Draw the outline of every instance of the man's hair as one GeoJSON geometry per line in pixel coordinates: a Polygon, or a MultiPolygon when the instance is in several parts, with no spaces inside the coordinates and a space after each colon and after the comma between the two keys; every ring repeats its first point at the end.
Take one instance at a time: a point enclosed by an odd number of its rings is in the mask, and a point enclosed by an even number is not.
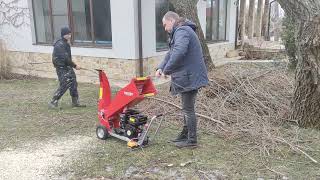
{"type": "Polygon", "coordinates": [[[180,19],[180,17],[177,13],[170,11],[169,11],[164,15],[163,19],[168,20],[175,20],[176,21],[180,19]]]}

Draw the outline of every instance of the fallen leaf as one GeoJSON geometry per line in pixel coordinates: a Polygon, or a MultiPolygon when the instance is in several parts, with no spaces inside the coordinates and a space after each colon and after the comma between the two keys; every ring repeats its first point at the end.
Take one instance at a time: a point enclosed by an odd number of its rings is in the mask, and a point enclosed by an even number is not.
{"type": "Polygon", "coordinates": [[[169,164],[166,166],[171,167],[173,166],[173,164],[169,164]]]}
{"type": "Polygon", "coordinates": [[[187,161],[189,162],[181,163],[180,166],[183,167],[193,162],[191,161],[187,161]]]}

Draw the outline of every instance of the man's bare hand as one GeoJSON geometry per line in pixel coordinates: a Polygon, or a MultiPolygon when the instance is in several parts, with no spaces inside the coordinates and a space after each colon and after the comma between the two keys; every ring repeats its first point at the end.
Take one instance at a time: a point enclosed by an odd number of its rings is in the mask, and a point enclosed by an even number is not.
{"type": "Polygon", "coordinates": [[[78,65],[76,65],[75,69],[78,70],[80,70],[82,68],[78,65]]]}
{"type": "Polygon", "coordinates": [[[161,69],[158,69],[155,74],[155,75],[157,78],[161,77],[161,76],[163,73],[161,69]]]}

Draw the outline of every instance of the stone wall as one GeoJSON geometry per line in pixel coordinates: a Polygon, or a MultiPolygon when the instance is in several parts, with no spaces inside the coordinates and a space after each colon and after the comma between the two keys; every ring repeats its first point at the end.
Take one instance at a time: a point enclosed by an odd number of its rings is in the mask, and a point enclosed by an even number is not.
{"type": "MultiPolygon", "coordinates": [[[[98,75],[95,69],[103,69],[106,73],[110,81],[127,81],[136,76],[137,72],[137,60],[113,59],[109,58],[89,57],[83,56],[73,56],[73,61],[77,64],[86,69],[82,70],[76,71],[78,82],[85,82],[98,83],[98,75]]],[[[51,61],[51,54],[40,53],[26,52],[10,52],[10,64],[12,68],[12,72],[20,74],[35,76],[47,78],[57,78],[56,73],[51,61]]]]}
{"type": "MultiPolygon", "coordinates": [[[[76,71],[78,82],[85,82],[98,83],[98,75],[94,69],[101,69],[105,71],[110,81],[121,86],[127,83],[130,79],[134,77],[139,76],[139,60],[125,59],[103,58],[99,57],[77,56],[73,56],[73,61],[77,64],[84,68],[89,70],[82,70],[76,71]]],[[[34,76],[49,78],[57,78],[55,70],[51,62],[51,54],[42,53],[26,52],[11,51],[9,56],[9,60],[12,67],[12,72],[15,73],[34,76]]],[[[159,53],[160,55],[144,59],[144,76],[153,75],[158,64],[164,59],[165,53],[159,53]]],[[[213,59],[218,59],[224,57],[227,51],[234,49],[232,43],[224,43],[220,44],[213,44],[209,45],[211,55],[213,59]]]]}
{"type": "Polygon", "coordinates": [[[227,52],[231,50],[234,50],[235,48],[234,43],[226,42],[224,43],[208,44],[209,49],[211,57],[213,61],[216,59],[220,59],[225,57],[227,52]]]}

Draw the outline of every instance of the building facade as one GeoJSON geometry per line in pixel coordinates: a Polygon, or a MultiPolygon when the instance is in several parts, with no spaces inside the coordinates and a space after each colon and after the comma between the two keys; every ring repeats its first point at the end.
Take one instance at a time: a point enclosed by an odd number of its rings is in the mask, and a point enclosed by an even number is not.
{"type": "MultiPolygon", "coordinates": [[[[118,79],[127,80],[139,75],[139,10],[141,14],[143,67],[143,74],[148,75],[153,74],[156,66],[160,63],[167,51],[167,35],[164,31],[162,25],[162,17],[167,11],[172,9],[172,6],[168,0],[141,0],[141,9],[139,9],[138,0],[19,0],[10,3],[28,12],[22,19],[17,19],[24,22],[20,24],[7,23],[0,25],[0,39],[4,40],[10,52],[10,61],[13,72],[43,77],[55,78],[56,74],[51,62],[52,45],[54,41],[60,37],[60,28],[67,25],[71,27],[73,36],[72,43],[72,50],[73,60],[81,66],[87,69],[104,69],[111,79],[118,79]]],[[[224,57],[227,51],[234,49],[236,30],[236,0],[199,0],[197,7],[200,23],[206,37],[212,58],[216,59],[224,57]]],[[[81,70],[76,72],[80,82],[90,82],[96,80],[94,72],[86,70],[81,70]]],[[[13,0],[4,0],[5,3],[0,6],[0,8],[11,8],[6,6],[13,0]]]]}

